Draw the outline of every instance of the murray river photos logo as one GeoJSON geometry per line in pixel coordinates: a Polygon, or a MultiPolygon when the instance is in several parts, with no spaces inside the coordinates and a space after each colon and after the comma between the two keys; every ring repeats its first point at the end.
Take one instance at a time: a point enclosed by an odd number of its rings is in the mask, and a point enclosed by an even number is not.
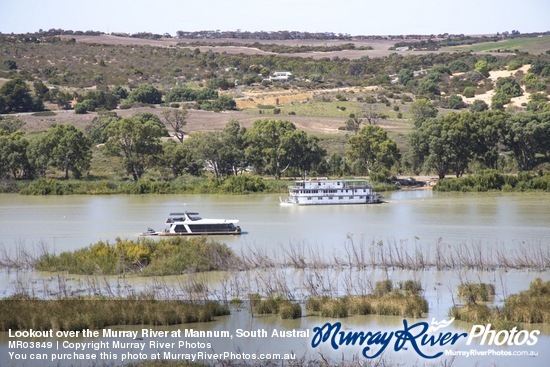
{"type": "Polygon", "coordinates": [[[524,330],[518,331],[515,327],[511,330],[493,330],[491,324],[483,325],[474,325],[469,333],[464,332],[460,333],[442,330],[451,325],[454,319],[437,322],[433,318],[431,324],[422,321],[411,325],[404,319],[402,329],[393,331],[343,331],[341,322],[329,323],[313,328],[313,334],[311,345],[314,349],[324,343],[329,345],[336,350],[344,346],[356,346],[361,347],[361,354],[366,358],[370,359],[378,357],[389,347],[396,352],[403,350],[413,350],[420,356],[427,359],[438,358],[444,354],[444,350],[433,353],[433,347],[446,347],[453,346],[458,342],[464,340],[466,345],[470,345],[475,341],[478,345],[501,346],[505,345],[514,346],[524,345],[531,346],[536,344],[538,340],[539,330],[528,331],[524,330]],[[428,347],[433,354],[427,352],[428,347]]]}

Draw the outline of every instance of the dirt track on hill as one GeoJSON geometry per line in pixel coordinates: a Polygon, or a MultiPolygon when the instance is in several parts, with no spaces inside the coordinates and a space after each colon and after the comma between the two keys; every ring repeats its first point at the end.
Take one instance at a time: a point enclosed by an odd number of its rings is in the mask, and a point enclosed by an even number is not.
{"type": "MultiPolygon", "coordinates": [[[[242,126],[249,128],[252,126],[254,121],[261,119],[278,119],[287,120],[293,122],[299,130],[301,129],[309,133],[315,132],[333,134],[341,134],[345,133],[337,128],[344,125],[344,119],[339,118],[319,117],[314,117],[290,115],[253,114],[240,111],[226,111],[217,113],[215,112],[196,110],[189,110],[185,132],[189,133],[201,131],[207,131],[222,130],[230,120],[236,120],[240,122],[242,126]]],[[[69,123],[82,130],[91,123],[97,113],[89,113],[82,115],[75,114],[72,110],[66,111],[65,110],[55,111],[56,116],[34,116],[30,113],[23,113],[12,116],[25,122],[23,129],[29,133],[33,133],[46,131],[49,127],[56,123],[69,123]]],[[[141,107],[125,110],[114,110],[120,117],[128,117],[140,112],[149,112],[157,115],[161,118],[161,112],[172,109],[165,107],[141,107]]]]}

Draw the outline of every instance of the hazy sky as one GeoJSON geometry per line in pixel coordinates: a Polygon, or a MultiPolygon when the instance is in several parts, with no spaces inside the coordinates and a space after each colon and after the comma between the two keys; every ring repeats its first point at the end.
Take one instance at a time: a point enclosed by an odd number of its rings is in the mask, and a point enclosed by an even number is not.
{"type": "Polygon", "coordinates": [[[450,33],[455,34],[482,34],[518,30],[523,33],[550,31],[550,0],[366,0],[158,0],[123,0],[0,0],[0,33],[21,33],[58,28],[69,30],[136,33],[137,32],[168,33],[175,35],[178,30],[188,31],[211,30],[275,31],[279,30],[345,33],[353,35],[422,34],[450,33]]]}

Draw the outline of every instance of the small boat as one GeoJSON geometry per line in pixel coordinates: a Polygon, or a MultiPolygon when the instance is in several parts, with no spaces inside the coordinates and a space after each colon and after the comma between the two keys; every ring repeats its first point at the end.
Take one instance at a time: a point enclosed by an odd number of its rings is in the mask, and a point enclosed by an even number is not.
{"type": "Polygon", "coordinates": [[[298,205],[314,205],[359,204],[373,204],[382,203],[384,198],[383,196],[374,192],[371,185],[365,180],[358,179],[336,180],[328,180],[324,178],[320,178],[313,180],[302,180],[296,181],[296,185],[289,186],[289,195],[286,200],[280,199],[281,206],[298,205]]]}
{"type": "Polygon", "coordinates": [[[176,236],[199,235],[237,235],[241,234],[241,228],[235,224],[239,222],[238,220],[218,219],[202,219],[197,212],[187,212],[175,213],[170,213],[165,222],[165,227],[163,231],[156,231],[150,227],[146,232],[141,233],[141,236],[176,236]]]}

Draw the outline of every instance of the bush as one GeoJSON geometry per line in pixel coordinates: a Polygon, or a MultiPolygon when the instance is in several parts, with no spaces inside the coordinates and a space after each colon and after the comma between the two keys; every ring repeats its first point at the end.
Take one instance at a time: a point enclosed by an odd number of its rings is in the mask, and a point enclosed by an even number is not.
{"type": "Polygon", "coordinates": [[[121,274],[129,272],[135,272],[142,276],[180,274],[190,271],[228,270],[239,263],[239,259],[225,244],[197,237],[190,238],[178,237],[157,240],[141,239],[137,241],[117,239],[114,245],[101,241],[86,248],[70,252],[63,252],[58,255],[44,254],[36,261],[35,266],[37,270],[46,271],[64,271],[75,274],[121,274]]]}

